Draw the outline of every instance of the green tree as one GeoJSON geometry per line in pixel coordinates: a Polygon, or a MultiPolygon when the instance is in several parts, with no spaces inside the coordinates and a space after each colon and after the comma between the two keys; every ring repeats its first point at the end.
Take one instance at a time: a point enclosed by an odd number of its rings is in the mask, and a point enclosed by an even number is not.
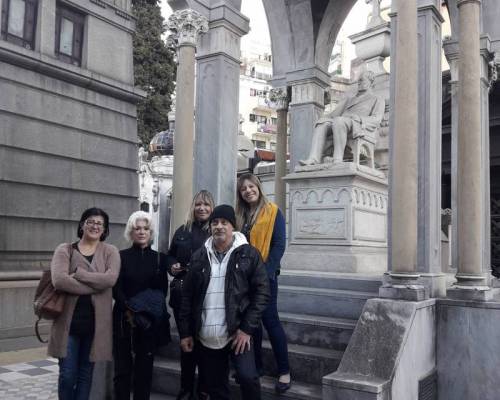
{"type": "Polygon", "coordinates": [[[137,18],[136,29],[133,41],[134,53],[133,51],[135,84],[147,92],[147,97],[140,102],[137,107],[138,117],[138,137],[146,146],[157,132],[167,129],[168,125],[168,114],[171,102],[170,96],[174,89],[174,84],[176,69],[173,51],[167,47],[161,36],[164,32],[163,25],[164,21],[157,0],[133,0],[132,5],[133,14],[137,18]]]}

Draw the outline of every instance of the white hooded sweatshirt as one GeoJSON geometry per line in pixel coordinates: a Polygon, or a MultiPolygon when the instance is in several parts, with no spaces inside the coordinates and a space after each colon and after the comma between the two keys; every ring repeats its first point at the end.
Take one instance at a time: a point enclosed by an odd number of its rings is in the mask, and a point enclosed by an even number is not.
{"type": "Polygon", "coordinates": [[[225,279],[228,262],[233,251],[240,246],[248,243],[244,235],[239,232],[233,232],[233,243],[221,262],[218,261],[213,248],[213,238],[211,237],[205,242],[205,246],[211,266],[211,274],[205,297],[203,302],[202,315],[202,325],[198,337],[203,346],[213,349],[223,349],[231,340],[228,335],[225,306],[225,279]]]}

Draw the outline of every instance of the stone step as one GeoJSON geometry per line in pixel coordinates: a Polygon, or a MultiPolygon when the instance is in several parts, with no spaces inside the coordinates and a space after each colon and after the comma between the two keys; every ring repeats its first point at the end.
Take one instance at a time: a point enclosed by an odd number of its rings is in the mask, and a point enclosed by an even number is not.
{"type": "Polygon", "coordinates": [[[279,281],[280,285],[330,289],[349,290],[378,293],[379,288],[382,284],[382,278],[381,274],[338,273],[336,272],[312,271],[308,270],[281,270],[279,281]]]}
{"type": "MultiPolygon", "coordinates": [[[[338,350],[345,350],[356,324],[357,320],[327,317],[323,316],[289,313],[281,312],[280,319],[285,330],[288,343],[338,350]]],[[[268,337],[264,328],[264,337],[268,337]]]]}
{"type": "MultiPolygon", "coordinates": [[[[261,378],[262,396],[262,400],[275,400],[279,399],[296,400],[306,400],[304,399],[319,400],[322,398],[322,387],[318,384],[311,384],[295,381],[292,382],[292,387],[285,394],[277,395],[274,390],[275,378],[265,376],[261,378]]],[[[155,361],[153,373],[153,390],[159,394],[173,395],[177,394],[180,388],[180,366],[178,362],[164,358],[158,357],[155,361]]],[[[239,386],[235,383],[233,379],[230,379],[231,387],[231,399],[240,399],[240,395],[239,386]]]]}
{"type": "Polygon", "coordinates": [[[376,297],[379,295],[372,292],[365,292],[349,290],[330,289],[280,285],[278,297],[278,308],[280,312],[284,312],[311,315],[316,315],[336,318],[353,319],[357,320],[367,299],[376,297]]]}
{"type": "MultiPolygon", "coordinates": [[[[293,378],[304,382],[320,384],[321,378],[325,375],[335,371],[339,365],[344,349],[325,348],[295,344],[289,341],[288,348],[290,368],[293,378]]],[[[263,340],[262,347],[262,356],[265,375],[274,376],[277,374],[276,365],[269,340],[263,340]]],[[[172,333],[172,342],[167,346],[161,348],[158,352],[159,356],[174,361],[179,360],[180,354],[178,333],[172,333]]]]}
{"type": "MultiPolygon", "coordinates": [[[[288,351],[289,361],[292,379],[308,383],[321,385],[322,377],[335,371],[340,363],[344,351],[293,344],[288,343],[288,351]]],[[[265,339],[262,344],[262,359],[264,370],[264,374],[270,376],[277,376],[277,370],[275,361],[270,342],[265,339]]]]}

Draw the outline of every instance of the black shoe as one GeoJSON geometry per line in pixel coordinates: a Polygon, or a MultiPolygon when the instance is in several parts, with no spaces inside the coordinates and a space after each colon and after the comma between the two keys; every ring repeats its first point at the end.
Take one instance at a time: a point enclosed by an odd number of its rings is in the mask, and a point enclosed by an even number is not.
{"type": "Polygon", "coordinates": [[[275,389],[276,393],[281,394],[285,393],[286,391],[290,389],[291,385],[291,381],[287,383],[277,381],[275,385],[275,389]]]}

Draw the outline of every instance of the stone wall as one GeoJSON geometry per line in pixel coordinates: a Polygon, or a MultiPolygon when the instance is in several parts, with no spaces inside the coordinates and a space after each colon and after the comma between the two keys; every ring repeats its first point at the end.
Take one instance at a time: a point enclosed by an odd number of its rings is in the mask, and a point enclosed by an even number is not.
{"type": "Polygon", "coordinates": [[[132,57],[132,36],[136,21],[127,11],[106,3],[78,0],[74,2],[85,18],[83,46],[81,67],[61,61],[54,52],[56,1],[42,1],[38,10],[35,49],[29,50],[0,38],[0,280],[6,284],[0,287],[0,324],[5,338],[31,325],[32,312],[31,303],[38,270],[48,266],[54,248],[59,243],[76,239],[77,224],[83,209],[94,206],[101,207],[109,213],[111,234],[108,241],[121,247],[125,244],[121,238],[124,226],[130,213],[138,208],[136,103],[143,95],[142,91],[134,88],[132,57]]]}

